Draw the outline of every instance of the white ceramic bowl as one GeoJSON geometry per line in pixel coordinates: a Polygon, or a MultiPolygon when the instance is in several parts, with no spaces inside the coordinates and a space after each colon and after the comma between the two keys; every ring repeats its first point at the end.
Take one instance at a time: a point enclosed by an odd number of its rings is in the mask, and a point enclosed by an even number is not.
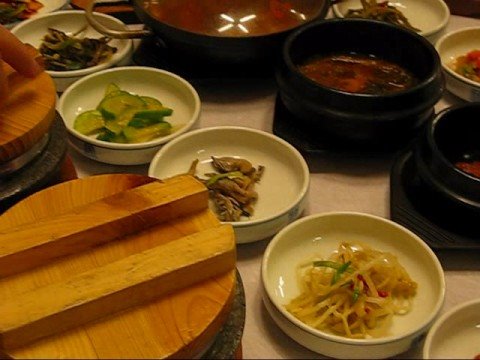
{"type": "Polygon", "coordinates": [[[150,165],[148,175],[157,178],[163,178],[187,172],[193,160],[199,159],[196,174],[201,177],[208,172],[212,172],[211,161],[211,156],[219,157],[224,156],[240,157],[249,160],[255,168],[261,165],[265,166],[265,171],[260,181],[255,188],[258,193],[258,200],[254,208],[254,215],[248,220],[231,223],[235,231],[237,243],[247,243],[263,239],[273,235],[286,225],[300,216],[304,210],[306,204],[310,180],[308,167],[302,155],[290,144],[276,136],[262,131],[243,127],[227,126],[222,126],[196,130],[177,138],[166,145],[156,154],[150,165]]]}
{"type": "MultiPolygon", "coordinates": [[[[389,2],[389,4],[394,6],[401,11],[412,25],[420,30],[419,34],[427,38],[429,41],[434,42],[442,35],[448,23],[450,16],[449,8],[443,0],[399,0],[389,2]]],[[[361,0],[343,0],[331,6],[336,17],[343,18],[349,9],[361,9],[361,0]]]]}
{"type": "Polygon", "coordinates": [[[423,333],[427,331],[442,307],[445,294],[445,284],[444,275],[440,262],[430,248],[418,237],[410,231],[390,220],[367,214],[351,212],[336,212],[311,215],[298,220],[281,230],[271,241],[267,247],[262,261],[261,274],[264,291],[264,302],[273,319],[284,332],[297,342],[313,351],[335,358],[384,358],[393,356],[408,350],[423,333]],[[396,256],[418,286],[411,311],[405,315],[394,316],[389,334],[384,337],[364,339],[352,339],[332,334],[315,329],[302,322],[289,313],[284,306],[300,293],[295,266],[317,254],[327,257],[336,250],[342,241],[365,243],[375,249],[392,253],[396,256]]]}
{"type": "Polygon", "coordinates": [[[430,329],[424,342],[423,355],[423,359],[474,359],[480,355],[480,299],[474,299],[458,305],[448,311],[439,318],[430,329]]]}
{"type": "Polygon", "coordinates": [[[69,135],[69,141],[72,147],[87,157],[101,162],[118,165],[135,165],[149,163],[160,147],[169,141],[190,130],[196,123],[199,117],[201,104],[198,94],[192,85],[184,79],[175,74],[162,70],[146,67],[133,67],[118,67],[104,70],[87,76],[79,80],[69,87],[61,96],[57,105],[57,109],[64,121],[69,135]],[[86,136],[76,131],[73,127],[74,121],[77,115],[87,110],[94,109],[103,97],[107,85],[113,82],[118,85],[121,89],[144,96],[151,96],[161,101],[164,105],[173,109],[173,114],[166,119],[176,130],[169,135],[157,138],[149,142],[125,144],[107,142],[95,139],[95,136],[86,136]]]}
{"type": "Polygon", "coordinates": [[[457,30],[444,35],[439,39],[435,45],[436,49],[440,56],[446,80],[446,87],[448,91],[465,100],[473,102],[480,101],[480,83],[464,77],[452,70],[449,65],[456,58],[461,55],[464,55],[470,51],[475,49],[480,50],[480,27],[470,27],[457,30]]]}
{"type": "MultiPolygon", "coordinates": [[[[57,11],[62,8],[67,4],[68,0],[40,0],[41,4],[42,2],[43,7],[39,9],[36,13],[30,16],[29,20],[43,15],[52,12],[57,11]]],[[[27,20],[21,20],[23,21],[18,21],[11,23],[6,24],[4,25],[5,27],[10,29],[16,26],[22,22],[27,20]]]]}
{"type": "MultiPolygon", "coordinates": [[[[85,30],[81,32],[78,36],[93,38],[99,38],[104,36],[89,26],[83,10],[65,10],[50,13],[27,20],[20,23],[11,30],[21,41],[32,45],[38,49],[42,42],[43,38],[47,33],[50,27],[57,29],[64,32],[68,35],[72,35],[85,27],[85,30]]],[[[66,71],[47,71],[51,76],[55,82],[58,92],[62,92],[74,82],[87,75],[95,73],[101,70],[115,66],[127,65],[130,61],[133,45],[132,40],[128,39],[112,39],[108,44],[117,48],[116,53],[112,56],[110,60],[88,68],[78,70],[66,71]]],[[[117,30],[125,30],[126,26],[124,23],[112,16],[100,13],[95,13],[94,16],[102,23],[117,30]]]]}

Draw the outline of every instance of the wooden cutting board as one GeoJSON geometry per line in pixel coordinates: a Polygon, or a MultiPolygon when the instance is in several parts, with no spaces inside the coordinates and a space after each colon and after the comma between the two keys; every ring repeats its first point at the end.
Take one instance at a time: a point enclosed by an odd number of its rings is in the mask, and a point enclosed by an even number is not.
{"type": "Polygon", "coordinates": [[[28,151],[35,144],[47,133],[55,117],[56,88],[52,79],[45,71],[34,78],[27,78],[19,74],[4,62],[0,61],[0,66],[2,66],[7,76],[10,89],[10,93],[4,104],[0,108],[0,164],[14,159],[28,151]]]}
{"type": "MultiPolygon", "coordinates": [[[[189,358],[195,357],[207,348],[224,323],[232,304],[235,287],[235,268],[181,289],[125,309],[73,328],[21,345],[0,349],[0,355],[16,358],[189,358]]],[[[205,207],[194,204],[190,213],[164,221],[140,232],[104,243],[97,246],[57,258],[53,255],[45,264],[32,268],[19,266],[19,273],[0,278],[0,298],[7,303],[16,298],[19,304],[28,304],[28,296],[35,304],[36,298],[33,294],[38,293],[38,302],[42,302],[41,295],[48,288],[96,270],[127,258],[151,251],[206,231],[215,231],[222,226],[210,210],[205,199],[205,207]]],[[[5,212],[0,218],[0,235],[10,234],[12,227],[24,231],[28,228],[89,209],[93,211],[102,201],[110,205],[129,190],[142,189],[154,180],[145,176],[129,174],[107,174],[69,181],[43,190],[23,200],[5,212]]],[[[57,236],[63,231],[61,225],[53,236],[57,236]]],[[[167,198],[167,208],[171,204],[167,198]]],[[[108,214],[112,219],[116,214],[108,214]]],[[[69,248],[62,250],[69,253],[69,248]]]]}

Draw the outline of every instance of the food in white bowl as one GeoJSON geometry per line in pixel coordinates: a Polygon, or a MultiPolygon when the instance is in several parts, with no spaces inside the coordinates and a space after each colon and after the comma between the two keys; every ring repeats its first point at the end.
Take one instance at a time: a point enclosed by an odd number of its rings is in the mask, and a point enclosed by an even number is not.
{"type": "Polygon", "coordinates": [[[480,342],[478,341],[480,334],[480,299],[473,299],[457,305],[442,315],[434,324],[429,331],[424,342],[423,355],[424,359],[480,359],[480,342]]]}
{"type": "MultiPolygon", "coordinates": [[[[160,179],[191,171],[192,162],[198,160],[194,170],[194,175],[208,182],[208,173],[215,173],[217,177],[221,173],[212,166],[214,159],[230,158],[235,163],[244,164],[246,160],[255,171],[260,171],[258,180],[252,183],[252,189],[255,193],[251,209],[241,213],[239,218],[234,221],[224,221],[231,223],[235,231],[237,243],[247,243],[264,239],[273,235],[286,225],[300,216],[306,207],[310,179],[308,167],[302,155],[290,144],[274,135],[258,130],[243,127],[229,126],[218,126],[189,132],[170,142],[160,149],[151,162],[148,175],[160,179]]],[[[221,213],[211,200],[211,209],[221,218],[221,213]]],[[[237,173],[240,168],[228,169],[237,173]]],[[[231,178],[239,177],[238,173],[231,178]]],[[[254,172],[245,171],[250,174],[254,172]]]]}
{"type": "Polygon", "coordinates": [[[446,87],[448,91],[461,98],[467,101],[473,102],[480,101],[480,27],[473,27],[463,28],[446,34],[439,39],[435,45],[436,49],[440,56],[441,61],[446,80],[446,87]]]}
{"type": "Polygon", "coordinates": [[[7,0],[0,2],[0,23],[6,27],[11,28],[20,22],[48,13],[58,10],[65,6],[68,0],[7,0]]]}
{"type": "Polygon", "coordinates": [[[57,105],[57,109],[63,119],[67,129],[71,146],[87,157],[102,162],[117,165],[136,165],[148,163],[162,146],[173,139],[190,130],[196,123],[200,114],[200,99],[196,90],[189,82],[177,75],[167,71],[146,67],[133,66],[107,69],[87,76],[74,83],[61,95],[57,105]],[[113,132],[118,131],[118,136],[122,135],[123,129],[115,122],[116,117],[127,119],[128,122],[138,120],[150,123],[154,121],[153,127],[144,126],[128,126],[133,142],[113,142],[99,136],[99,132],[93,132],[86,134],[78,131],[78,119],[80,115],[90,111],[101,110],[113,117],[106,120],[101,116],[93,119],[99,121],[99,128],[107,126],[113,132]],[[122,95],[134,99],[143,104],[155,102],[157,109],[152,109],[148,106],[143,109],[138,109],[131,106],[125,107],[121,98],[109,97],[109,105],[104,109],[98,104],[108,97],[105,93],[112,86],[118,89],[112,91],[114,96],[122,95]],[[171,110],[166,118],[158,122],[152,116],[158,113],[158,107],[171,110]],[[154,130],[156,136],[151,136],[150,129],[154,130]],[[164,131],[166,122],[168,131],[164,131]],[[142,112],[142,116],[134,116],[142,112]]]}
{"type": "MultiPolygon", "coordinates": [[[[74,82],[87,75],[95,73],[101,70],[115,66],[127,65],[130,61],[133,46],[132,39],[107,39],[88,24],[83,10],[63,10],[38,16],[20,23],[11,30],[22,41],[32,45],[49,57],[45,60],[47,65],[52,64],[46,71],[54,79],[58,92],[62,92],[74,82]],[[87,38],[91,42],[103,42],[109,50],[97,51],[90,44],[90,49],[83,51],[66,51],[60,50],[66,47],[71,48],[71,43],[76,42],[75,47],[87,48],[87,38]],[[52,58],[59,56],[59,66],[54,66],[55,62],[52,58]],[[65,33],[65,37],[59,40],[59,33],[65,33]],[[49,29],[55,29],[53,36],[49,29]],[[57,55],[54,49],[59,48],[57,55]],[[110,56],[102,56],[106,54],[110,56]]],[[[126,29],[126,24],[112,16],[100,13],[94,13],[95,18],[115,29],[126,29]]]]}
{"type": "Polygon", "coordinates": [[[446,3],[442,0],[409,0],[391,1],[393,2],[373,0],[364,2],[368,7],[362,6],[362,1],[358,0],[342,0],[332,5],[335,16],[340,18],[347,17],[354,17],[369,18],[375,20],[390,22],[407,28],[418,33],[433,42],[440,36],[447,26],[450,15],[449,9],[446,3]]]}
{"type": "Polygon", "coordinates": [[[389,220],[368,214],[348,212],[337,212],[311,215],[298,220],[281,230],[268,245],[262,261],[262,281],[264,289],[264,302],[268,311],[276,323],[284,332],[302,345],[321,354],[337,358],[384,358],[397,355],[408,350],[431,325],[441,309],[445,294],[445,283],[443,270],[433,251],[417,236],[403,227],[389,220]],[[313,297],[316,304],[308,303],[313,299],[305,294],[304,281],[312,278],[304,277],[312,267],[316,267],[315,271],[329,277],[322,288],[317,281],[315,291],[326,290],[325,294],[313,297]],[[338,249],[344,245],[344,252],[351,254],[340,256],[338,249]],[[352,246],[354,251],[360,259],[352,259],[352,246]],[[303,294],[304,299],[300,301],[298,297],[303,294]],[[311,311],[313,315],[305,315],[311,311]]]}

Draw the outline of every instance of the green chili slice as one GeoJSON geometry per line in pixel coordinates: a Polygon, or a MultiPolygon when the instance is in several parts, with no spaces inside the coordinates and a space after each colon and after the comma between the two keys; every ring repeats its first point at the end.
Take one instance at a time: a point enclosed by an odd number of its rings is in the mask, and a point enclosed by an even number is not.
{"type": "Polygon", "coordinates": [[[331,261],[314,261],[312,266],[319,267],[328,267],[336,270],[333,277],[332,276],[332,280],[331,284],[335,284],[340,278],[343,273],[350,270],[349,267],[351,263],[350,261],[346,262],[347,263],[342,263],[331,261]]]}
{"type": "Polygon", "coordinates": [[[243,176],[243,173],[240,171],[234,171],[232,172],[216,174],[210,178],[209,179],[206,184],[207,187],[212,185],[222,178],[227,178],[231,179],[241,177],[243,176]]]}

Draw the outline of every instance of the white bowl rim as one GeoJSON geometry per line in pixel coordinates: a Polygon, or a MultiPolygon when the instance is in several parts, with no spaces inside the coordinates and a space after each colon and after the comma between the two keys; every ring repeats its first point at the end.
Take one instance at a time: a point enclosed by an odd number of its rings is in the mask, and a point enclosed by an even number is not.
{"type": "MultiPolygon", "coordinates": [[[[449,20],[451,14],[448,6],[445,2],[444,0],[433,0],[435,1],[440,5],[443,11],[442,21],[435,27],[429,31],[424,32],[423,30],[419,32],[417,33],[425,37],[435,34],[442,30],[444,28],[445,28],[449,20]]],[[[339,11],[338,6],[337,4],[333,4],[332,9],[336,17],[340,18],[344,18],[343,14],[339,11]]]]}
{"type": "Polygon", "coordinates": [[[418,236],[410,230],[395,222],[389,219],[367,213],[351,211],[332,211],[313,214],[301,218],[289,224],[277,233],[269,243],[266,248],[263,255],[261,267],[261,277],[263,286],[266,294],[279,313],[297,327],[317,337],[336,343],[353,345],[370,346],[395,342],[408,337],[414,336],[422,332],[427,326],[433,322],[444,304],[446,287],[444,273],[443,269],[439,260],[431,248],[418,236]],[[430,315],[421,327],[406,332],[398,336],[391,336],[369,339],[353,339],[332,334],[327,333],[313,328],[298,320],[275,301],[267,282],[267,261],[273,248],[282,236],[292,228],[314,219],[327,217],[332,216],[352,216],[365,217],[386,223],[404,232],[414,239],[430,256],[433,260],[439,273],[442,274],[440,287],[441,295],[436,303],[434,308],[430,315]]]}
{"type": "Polygon", "coordinates": [[[304,179],[300,193],[297,196],[292,204],[282,212],[277,214],[254,220],[248,220],[237,222],[224,222],[231,224],[236,228],[242,228],[269,222],[282,216],[290,211],[295,206],[301,202],[308,192],[310,183],[310,175],[308,166],[304,158],[298,150],[288,142],[273,134],[257,129],[240,126],[221,125],[193,130],[174,139],[161,148],[155,155],[150,163],[148,173],[149,176],[153,176],[153,170],[156,166],[164,152],[183,140],[197,135],[202,133],[218,131],[240,131],[258,134],[267,137],[272,140],[283,145],[291,151],[299,160],[303,170],[302,174],[304,179]]]}
{"type": "Polygon", "coordinates": [[[175,138],[188,131],[192,124],[196,122],[200,114],[201,103],[200,98],[196,90],[188,81],[176,74],[165,70],[144,66],[123,66],[105,69],[81,78],[66,89],[61,95],[58,102],[57,109],[62,117],[62,112],[63,104],[70,93],[78,86],[86,82],[95,77],[100,76],[106,73],[117,72],[123,72],[142,71],[153,72],[169,76],[177,81],[190,91],[194,99],[194,111],[190,120],[181,128],[169,135],[152,140],[152,141],[140,143],[111,143],[95,139],[82,134],[67,126],[67,130],[74,136],[97,147],[102,148],[118,150],[128,150],[153,148],[165,143],[175,138]]]}
{"type": "MultiPolygon", "coordinates": [[[[55,78],[63,78],[78,77],[97,72],[112,66],[123,60],[133,50],[133,41],[130,39],[117,39],[125,42],[125,46],[119,54],[118,59],[115,61],[110,60],[106,62],[103,62],[97,65],[82,69],[66,71],[61,71],[45,70],[46,73],[55,78]]],[[[49,12],[23,21],[14,27],[11,31],[15,34],[15,32],[29,26],[32,22],[36,22],[46,18],[50,18],[74,14],[85,14],[85,10],[58,10],[60,11],[49,12]]],[[[126,26],[126,24],[120,20],[108,14],[98,12],[94,12],[95,16],[108,19],[121,25],[126,26]]]]}
{"type": "Polygon", "coordinates": [[[456,313],[464,309],[475,305],[480,306],[480,298],[476,298],[460,303],[456,305],[444,313],[435,321],[430,329],[427,334],[425,338],[423,349],[423,355],[422,353],[424,359],[428,359],[429,357],[433,338],[438,329],[450,318],[456,313]]]}
{"type": "MultiPolygon", "coordinates": [[[[480,31],[480,26],[471,26],[452,31],[446,34],[439,38],[435,45],[436,50],[439,54],[442,59],[442,55],[439,50],[442,44],[449,38],[460,33],[472,31],[480,31]]],[[[480,83],[469,79],[461,75],[450,69],[448,65],[441,61],[442,67],[447,73],[463,83],[470,85],[477,88],[480,88],[480,83]]]]}

